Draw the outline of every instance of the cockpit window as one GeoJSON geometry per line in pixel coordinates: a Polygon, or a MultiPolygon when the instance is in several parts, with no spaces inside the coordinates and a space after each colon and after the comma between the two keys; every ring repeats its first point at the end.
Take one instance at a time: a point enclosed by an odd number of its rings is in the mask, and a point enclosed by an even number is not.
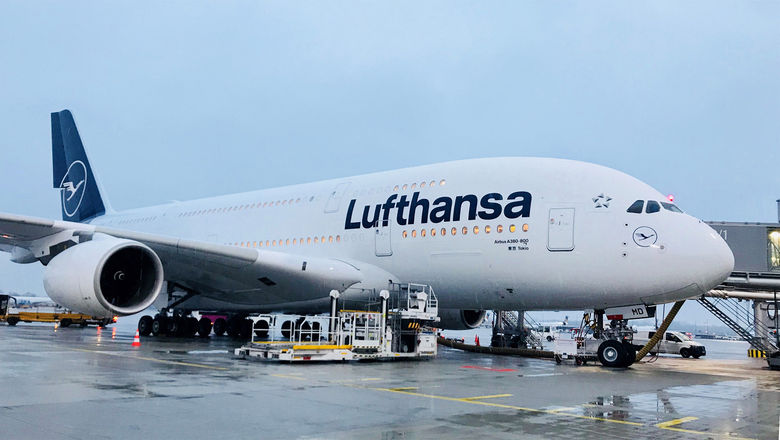
{"type": "Polygon", "coordinates": [[[682,213],[683,211],[676,206],[675,204],[669,203],[661,202],[661,205],[667,210],[678,213],[682,213]]]}
{"type": "Polygon", "coordinates": [[[661,208],[658,202],[651,200],[647,202],[646,211],[646,213],[654,213],[659,212],[661,208]]]}
{"type": "Polygon", "coordinates": [[[636,200],[627,210],[628,213],[636,213],[641,214],[644,205],[644,201],[642,200],[636,200]]]}

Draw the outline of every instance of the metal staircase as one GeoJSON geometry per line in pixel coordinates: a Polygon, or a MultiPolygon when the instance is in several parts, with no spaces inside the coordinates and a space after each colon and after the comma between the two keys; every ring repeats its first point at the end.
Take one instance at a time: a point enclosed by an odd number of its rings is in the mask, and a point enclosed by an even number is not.
{"type": "Polygon", "coordinates": [[[777,351],[778,347],[767,337],[770,329],[755,322],[750,309],[743,309],[733,300],[719,298],[715,298],[711,301],[701,296],[697,301],[726,325],[744,340],[757,350],[761,350],[768,354],[777,351]],[[755,328],[757,335],[764,335],[763,337],[752,334],[747,328],[755,328]]]}
{"type": "Polygon", "coordinates": [[[523,328],[519,328],[519,312],[515,311],[495,311],[500,323],[499,328],[503,329],[503,334],[512,338],[517,337],[528,347],[542,347],[542,342],[535,333],[531,330],[537,326],[537,322],[527,314],[524,314],[523,324],[523,328]]]}

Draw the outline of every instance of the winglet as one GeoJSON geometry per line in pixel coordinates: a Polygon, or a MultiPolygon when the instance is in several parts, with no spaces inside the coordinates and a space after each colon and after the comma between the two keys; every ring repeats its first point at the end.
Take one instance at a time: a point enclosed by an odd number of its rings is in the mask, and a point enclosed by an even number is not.
{"type": "Polygon", "coordinates": [[[67,109],[59,112],[51,113],[53,174],[53,187],[59,189],[61,193],[62,219],[77,222],[84,222],[106,213],[106,207],[90,165],[71,112],[67,109]]]}

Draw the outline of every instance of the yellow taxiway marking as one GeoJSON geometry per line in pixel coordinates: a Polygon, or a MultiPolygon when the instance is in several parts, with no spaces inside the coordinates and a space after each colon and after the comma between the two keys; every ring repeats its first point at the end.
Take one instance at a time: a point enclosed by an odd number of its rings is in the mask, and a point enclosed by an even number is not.
{"type": "Polygon", "coordinates": [[[479,400],[468,400],[468,398],[459,398],[419,393],[389,388],[372,388],[375,390],[429,398],[449,401],[470,403],[471,404],[496,407],[521,411],[556,415],[582,419],[594,420],[636,426],[644,426],[640,423],[604,418],[564,413],[559,413],[548,410],[543,410],[496,403],[479,400]]]}
{"type": "Polygon", "coordinates": [[[575,407],[561,407],[563,408],[558,408],[551,410],[547,410],[551,413],[555,413],[573,410],[578,409],[575,407]]]}
{"type": "Polygon", "coordinates": [[[474,400],[487,399],[505,397],[509,397],[513,395],[511,394],[498,394],[494,395],[488,395],[471,397],[463,398],[463,400],[470,401],[474,400]]]}
{"type": "Polygon", "coordinates": [[[402,391],[415,390],[419,388],[417,387],[398,387],[396,388],[390,388],[387,390],[396,392],[398,391],[402,391]]]}
{"type": "Polygon", "coordinates": [[[277,374],[271,374],[271,376],[275,377],[291,379],[298,380],[307,380],[303,377],[293,375],[277,374]]]}
{"type": "Polygon", "coordinates": [[[202,364],[193,363],[177,361],[173,361],[154,358],[127,354],[123,353],[95,350],[75,348],[70,348],[71,350],[94,353],[105,355],[142,360],[166,364],[186,366],[199,368],[219,370],[227,370],[229,368],[213,366],[202,364]]]}

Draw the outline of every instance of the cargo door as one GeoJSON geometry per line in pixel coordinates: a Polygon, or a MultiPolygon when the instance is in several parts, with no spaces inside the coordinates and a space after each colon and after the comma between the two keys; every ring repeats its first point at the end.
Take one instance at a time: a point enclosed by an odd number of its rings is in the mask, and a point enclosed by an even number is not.
{"type": "Polygon", "coordinates": [[[350,184],[349,182],[345,182],[337,185],[332,191],[327,201],[325,208],[325,213],[333,213],[338,211],[340,207],[341,202],[350,184]]]}
{"type": "Polygon", "coordinates": [[[574,220],[575,208],[551,208],[549,211],[548,245],[547,246],[549,251],[570,251],[574,249],[574,220]]]}
{"type": "Polygon", "coordinates": [[[392,256],[391,235],[390,221],[385,227],[380,224],[383,222],[379,222],[379,225],[374,229],[375,243],[375,253],[377,257],[392,256]]]}

